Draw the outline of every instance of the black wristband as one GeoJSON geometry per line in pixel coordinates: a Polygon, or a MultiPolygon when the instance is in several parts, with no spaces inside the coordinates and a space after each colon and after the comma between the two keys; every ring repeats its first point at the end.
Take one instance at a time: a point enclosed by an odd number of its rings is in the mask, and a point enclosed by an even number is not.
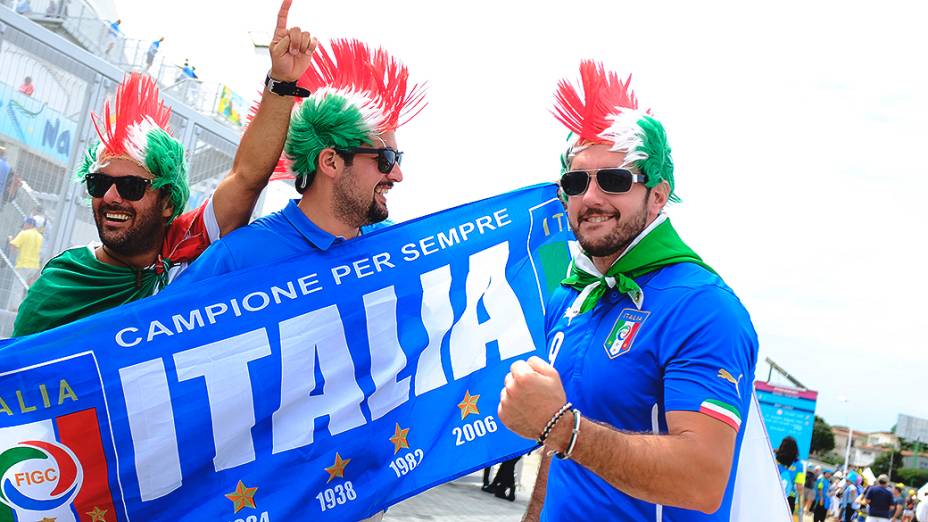
{"type": "Polygon", "coordinates": [[[543,445],[552,430],[558,421],[565,413],[571,409],[572,405],[570,402],[566,402],[552,417],[545,426],[541,434],[536,441],[539,445],[543,445]]]}
{"type": "Polygon", "coordinates": [[[292,96],[302,98],[310,96],[312,92],[302,87],[298,86],[296,81],[288,82],[284,82],[273,79],[269,73],[266,77],[265,84],[269,91],[280,96],[292,96]]]}

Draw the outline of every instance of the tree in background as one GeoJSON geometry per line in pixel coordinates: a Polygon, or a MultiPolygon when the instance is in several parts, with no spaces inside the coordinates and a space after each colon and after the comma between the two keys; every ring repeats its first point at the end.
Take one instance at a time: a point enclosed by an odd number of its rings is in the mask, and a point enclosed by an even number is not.
{"type": "Polygon", "coordinates": [[[814,419],[813,431],[811,445],[811,452],[817,454],[825,454],[835,448],[835,441],[831,426],[822,418],[816,415],[814,419]]]}
{"type": "Polygon", "coordinates": [[[901,452],[895,451],[887,451],[878,455],[871,466],[872,471],[876,475],[885,474],[889,474],[890,462],[890,457],[892,457],[892,475],[889,479],[893,482],[904,481],[901,477],[900,472],[902,471],[903,461],[901,452]]]}
{"type": "Polygon", "coordinates": [[[912,487],[918,488],[928,482],[928,469],[903,468],[899,470],[898,476],[900,481],[912,487]]]}

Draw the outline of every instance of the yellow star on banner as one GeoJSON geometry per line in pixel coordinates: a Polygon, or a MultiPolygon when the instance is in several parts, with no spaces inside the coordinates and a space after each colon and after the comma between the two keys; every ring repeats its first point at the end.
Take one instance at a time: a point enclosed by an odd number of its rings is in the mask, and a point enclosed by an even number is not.
{"type": "Polygon", "coordinates": [[[344,478],[345,467],[347,466],[351,459],[342,459],[338,453],[336,453],[335,460],[332,466],[324,468],[329,475],[327,482],[331,482],[335,478],[344,478]]]}
{"type": "Polygon", "coordinates": [[[408,449],[409,447],[407,439],[409,428],[401,429],[400,425],[396,423],[394,435],[389,439],[394,446],[394,454],[398,453],[400,449],[404,448],[408,449]]]}
{"type": "Polygon", "coordinates": [[[240,479],[236,488],[233,492],[225,495],[229,500],[233,502],[234,508],[234,513],[238,513],[242,509],[246,507],[252,508],[256,508],[256,505],[254,501],[254,496],[259,487],[246,487],[240,479]]]}
{"type": "Polygon", "coordinates": [[[463,399],[462,402],[457,405],[461,410],[461,420],[465,419],[470,414],[479,414],[477,406],[477,401],[481,395],[470,395],[469,390],[467,390],[463,399]]]}
{"type": "Polygon", "coordinates": [[[91,517],[91,522],[105,522],[106,520],[105,515],[108,510],[101,509],[99,506],[95,506],[91,512],[86,512],[87,515],[91,517]]]}
{"type": "MultiPolygon", "coordinates": [[[[54,517],[45,517],[38,522],[56,522],[56,518],[54,517]]],[[[87,513],[88,515],[91,513],[87,513]]]]}

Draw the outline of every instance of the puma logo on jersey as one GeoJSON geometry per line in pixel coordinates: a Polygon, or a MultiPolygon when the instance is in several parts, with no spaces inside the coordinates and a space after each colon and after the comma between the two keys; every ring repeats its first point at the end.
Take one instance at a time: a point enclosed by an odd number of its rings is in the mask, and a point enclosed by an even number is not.
{"type": "Polygon", "coordinates": [[[731,373],[724,369],[719,369],[717,376],[722,379],[726,380],[730,382],[735,386],[738,397],[740,400],[740,381],[743,377],[743,374],[739,374],[738,378],[736,380],[731,373]]]}

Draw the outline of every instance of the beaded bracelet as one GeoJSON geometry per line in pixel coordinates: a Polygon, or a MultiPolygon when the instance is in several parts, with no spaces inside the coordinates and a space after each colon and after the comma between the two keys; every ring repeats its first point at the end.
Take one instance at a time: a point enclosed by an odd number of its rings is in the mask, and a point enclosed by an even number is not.
{"type": "Polygon", "coordinates": [[[552,417],[548,422],[537,440],[538,445],[543,445],[552,430],[558,421],[572,406],[571,402],[566,402],[552,417]]]}
{"type": "Polygon", "coordinates": [[[559,459],[564,460],[570,458],[571,455],[576,443],[580,428],[581,418],[581,414],[579,410],[574,408],[573,410],[574,418],[574,425],[567,449],[562,453],[556,453],[555,456],[559,459]]]}

